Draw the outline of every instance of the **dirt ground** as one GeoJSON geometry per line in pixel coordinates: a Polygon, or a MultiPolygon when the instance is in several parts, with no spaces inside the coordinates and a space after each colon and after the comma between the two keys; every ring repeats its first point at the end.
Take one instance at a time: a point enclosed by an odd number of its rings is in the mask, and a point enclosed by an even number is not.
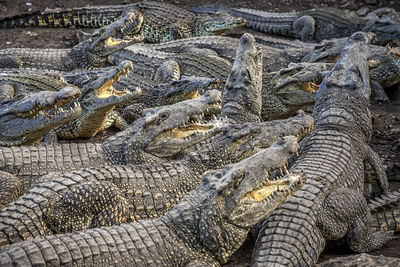
{"type": "MultiPolygon", "coordinates": [[[[400,181],[400,91],[398,87],[387,90],[391,100],[388,104],[372,104],[371,109],[374,127],[371,147],[379,154],[383,161],[390,179],[400,181]]],[[[244,0],[233,2],[226,0],[173,0],[169,1],[160,1],[174,4],[183,7],[192,7],[212,3],[251,8],[269,11],[293,11],[325,6],[331,6],[357,10],[361,8],[371,10],[381,7],[392,7],[400,11],[400,0],[268,0],[260,0],[256,1],[244,0]]],[[[67,29],[48,29],[28,28],[0,29],[0,48],[19,47],[44,48],[63,48],[70,47],[76,43],[76,28],[72,27],[67,29]]],[[[43,10],[47,8],[63,8],[90,5],[106,5],[130,3],[136,1],[96,0],[72,0],[66,1],[40,0],[0,0],[0,17],[10,16],[28,11],[43,10]]],[[[251,260],[252,248],[254,243],[253,239],[249,238],[225,266],[248,266],[251,260]]],[[[400,258],[400,243],[398,239],[390,242],[380,250],[372,253],[374,255],[382,255],[400,258]]],[[[351,253],[347,247],[326,250],[320,258],[320,262],[335,257],[347,255],[351,253]]],[[[391,182],[391,188],[398,188],[399,182],[391,182]]],[[[95,138],[102,141],[105,135],[95,138]]]]}

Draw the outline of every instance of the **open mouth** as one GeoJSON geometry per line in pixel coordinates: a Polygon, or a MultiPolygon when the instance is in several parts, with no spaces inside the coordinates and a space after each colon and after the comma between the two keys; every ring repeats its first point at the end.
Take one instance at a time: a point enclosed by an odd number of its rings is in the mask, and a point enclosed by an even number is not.
{"type": "Polygon", "coordinates": [[[173,129],[168,131],[168,134],[170,138],[178,138],[182,139],[188,137],[207,132],[214,128],[214,124],[192,124],[188,126],[185,126],[173,129]]]}
{"type": "Polygon", "coordinates": [[[301,84],[300,89],[307,92],[316,93],[319,88],[320,84],[319,84],[312,82],[306,82],[301,84]]]}
{"type": "MultiPolygon", "coordinates": [[[[62,106],[58,106],[62,103],[58,102],[56,104],[52,106],[47,106],[45,107],[39,106],[28,112],[22,112],[17,114],[18,117],[28,119],[37,119],[41,118],[54,119],[58,116],[63,115],[67,116],[79,112],[81,109],[79,102],[75,101],[69,106],[70,107],[64,108],[62,106]]],[[[66,102],[61,105],[63,105],[71,101],[66,101],[66,102]]]]}
{"type": "Polygon", "coordinates": [[[246,194],[243,198],[255,202],[260,202],[274,196],[279,193],[286,193],[288,194],[293,191],[293,189],[298,187],[305,183],[305,176],[298,174],[288,174],[287,170],[285,165],[284,167],[286,175],[285,178],[281,178],[277,180],[271,180],[273,181],[267,179],[266,182],[256,189],[246,194]]]}
{"type": "MultiPolygon", "coordinates": [[[[129,93],[129,90],[126,89],[122,91],[114,89],[113,84],[119,81],[122,77],[126,77],[128,73],[133,69],[132,64],[129,60],[128,62],[121,62],[122,66],[114,76],[110,78],[106,77],[104,82],[103,82],[101,86],[94,90],[97,98],[108,98],[112,96],[115,96],[122,97],[129,93]]],[[[89,91],[83,93],[80,98],[82,98],[87,94],[91,94],[89,93],[93,90],[87,90],[89,91]]]]}

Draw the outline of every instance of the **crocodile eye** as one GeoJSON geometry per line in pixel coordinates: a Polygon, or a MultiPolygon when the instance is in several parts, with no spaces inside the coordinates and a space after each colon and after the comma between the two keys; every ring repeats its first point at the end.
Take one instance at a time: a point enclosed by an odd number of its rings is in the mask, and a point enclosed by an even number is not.
{"type": "Polygon", "coordinates": [[[170,111],[169,110],[165,110],[167,111],[163,111],[160,115],[160,118],[164,120],[168,118],[170,114],[170,111]]]}

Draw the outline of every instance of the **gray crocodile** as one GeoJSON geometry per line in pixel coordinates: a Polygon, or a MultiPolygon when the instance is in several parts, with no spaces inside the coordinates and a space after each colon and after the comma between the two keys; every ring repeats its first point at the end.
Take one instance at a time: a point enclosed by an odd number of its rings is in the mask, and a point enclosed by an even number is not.
{"type": "Polygon", "coordinates": [[[227,29],[244,26],[245,20],[234,17],[225,12],[219,12],[218,14],[204,15],[198,15],[174,5],[163,3],[145,1],[127,5],[101,6],[93,6],[61,10],[47,10],[43,12],[38,12],[19,15],[8,18],[4,18],[0,20],[0,27],[30,26],[47,27],[68,27],[72,25],[82,27],[101,27],[112,23],[116,23],[128,13],[134,14],[138,25],[141,20],[141,25],[137,32],[144,37],[145,42],[163,42],[171,40],[189,37],[216,34],[221,34],[227,29]]]}
{"type": "Polygon", "coordinates": [[[76,265],[99,265],[103,266],[116,265],[124,266],[128,265],[141,266],[155,265],[160,266],[205,266],[218,266],[223,263],[239,248],[246,238],[250,228],[262,219],[302,185],[305,178],[300,174],[288,176],[284,179],[268,180],[269,175],[272,170],[282,168],[287,162],[289,155],[297,150],[296,138],[292,137],[287,137],[277,141],[274,145],[238,163],[225,166],[225,168],[208,172],[203,175],[203,183],[182,199],[177,205],[161,218],[117,226],[97,228],[79,232],[50,236],[43,239],[28,240],[4,247],[0,252],[0,266],[20,266],[31,263],[46,265],[50,264],[58,266],[67,264],[76,265]]]}
{"type": "Polygon", "coordinates": [[[0,147],[0,170],[15,174],[23,179],[25,190],[29,188],[33,181],[38,177],[50,172],[62,172],[87,167],[112,164],[144,163],[148,162],[163,161],[171,158],[186,148],[219,132],[221,128],[220,124],[212,123],[204,124],[201,119],[205,113],[214,111],[219,105],[221,93],[213,90],[207,92],[201,97],[180,102],[173,105],[160,107],[145,111],[143,116],[125,130],[110,137],[100,144],[90,143],[51,144],[35,146],[0,147]]]}
{"type": "Polygon", "coordinates": [[[368,44],[373,37],[365,33],[355,33],[349,38],[340,58],[332,70],[324,79],[316,95],[313,116],[315,120],[314,130],[302,142],[299,156],[289,170],[293,173],[305,172],[307,176],[307,183],[269,216],[263,225],[257,239],[252,261],[253,266],[269,265],[274,266],[299,266],[315,264],[325,246],[326,240],[345,238],[351,249],[357,252],[365,252],[378,249],[391,239],[392,232],[372,230],[370,223],[371,217],[364,195],[364,166],[371,166],[376,173],[375,178],[383,193],[388,191],[388,183],[382,163],[377,155],[367,144],[371,136],[372,128],[371,116],[368,108],[370,93],[368,66],[368,44]]]}
{"type": "MultiPolygon", "coordinates": [[[[80,230],[84,227],[98,226],[97,213],[87,211],[87,207],[99,207],[87,195],[97,195],[103,192],[94,193],[93,188],[86,187],[92,191],[86,194],[80,190],[74,189],[82,183],[87,184],[102,181],[111,182],[122,190],[130,206],[130,220],[135,221],[141,219],[158,217],[163,215],[169,210],[188,192],[201,183],[201,174],[206,171],[223,167],[224,165],[237,162],[269,146],[282,135],[293,134],[300,139],[311,130],[313,123],[312,117],[304,114],[299,114],[294,117],[286,120],[257,123],[224,124],[221,133],[206,139],[193,147],[180,152],[180,160],[163,163],[152,163],[140,165],[119,165],[83,169],[61,175],[51,175],[43,177],[30,188],[27,194],[4,210],[0,215],[4,223],[0,228],[3,236],[1,243],[21,241],[20,237],[41,237],[45,234],[80,230]],[[25,207],[23,211],[19,208],[22,203],[25,207]],[[74,193],[78,190],[82,195],[74,193]],[[28,201],[35,198],[35,202],[28,201]],[[28,218],[25,214],[32,214],[28,218]],[[79,202],[85,202],[80,206],[79,202]]],[[[232,115],[231,120],[235,119],[236,113],[230,112],[234,102],[242,103],[246,99],[254,95],[254,87],[258,86],[261,74],[259,63],[261,59],[254,46],[254,38],[250,35],[244,35],[241,39],[241,44],[238,49],[238,62],[234,65],[231,75],[231,83],[236,85],[232,87],[226,87],[228,99],[224,101],[222,110],[227,109],[224,116],[232,115]],[[229,95],[234,89],[238,92],[234,98],[229,95]],[[243,82],[250,72],[253,79],[243,82]],[[240,71],[247,67],[251,72],[240,71]]],[[[95,209],[100,210],[99,214],[114,214],[114,204],[109,211],[107,206],[95,209]]],[[[250,118],[254,111],[253,107],[241,106],[241,113],[248,113],[250,118]]],[[[260,92],[254,99],[260,99],[260,92]]],[[[120,218],[117,213],[115,218],[120,218]]],[[[112,220],[104,220],[108,223],[112,220]]]]}
{"type": "Polygon", "coordinates": [[[20,67],[29,68],[38,68],[65,71],[70,71],[76,69],[89,69],[95,67],[102,67],[106,61],[107,57],[111,53],[135,43],[143,41],[143,36],[133,34],[138,32],[141,28],[141,24],[140,20],[136,20],[135,16],[128,15],[123,18],[123,23],[119,22],[114,23],[106,27],[92,36],[88,39],[81,42],[71,48],[63,49],[44,49],[22,48],[9,48],[0,50],[0,68],[16,68],[20,67]]]}
{"type": "Polygon", "coordinates": [[[292,37],[300,39],[304,41],[314,40],[319,41],[327,39],[346,37],[350,36],[353,32],[361,31],[372,32],[376,34],[378,43],[385,42],[399,38],[400,35],[399,22],[391,20],[390,21],[378,18],[372,19],[372,15],[365,19],[348,10],[335,8],[319,8],[287,13],[278,13],[262,11],[246,8],[233,8],[225,6],[209,5],[198,8],[193,8],[190,10],[200,13],[214,13],[223,10],[228,12],[234,16],[246,19],[246,26],[264,33],[280,35],[292,37]]]}
{"type": "Polygon", "coordinates": [[[79,96],[81,92],[78,88],[70,87],[66,87],[56,92],[44,91],[26,95],[22,95],[0,102],[0,145],[3,146],[29,145],[38,144],[44,135],[50,130],[66,123],[79,117],[82,110],[79,104],[76,100],[79,96]],[[73,101],[72,105],[69,104],[73,101]]]}
{"type": "Polygon", "coordinates": [[[80,117],[61,126],[55,129],[58,138],[63,139],[88,138],[95,136],[97,133],[106,129],[112,125],[115,125],[122,130],[129,127],[127,123],[118,114],[112,113],[115,106],[124,104],[131,100],[140,96],[142,92],[140,88],[136,87],[128,89],[116,90],[112,87],[120,78],[126,76],[132,69],[132,62],[126,61],[121,63],[115,67],[85,84],[82,88],[82,94],[77,98],[82,108],[82,113],[80,117]]]}

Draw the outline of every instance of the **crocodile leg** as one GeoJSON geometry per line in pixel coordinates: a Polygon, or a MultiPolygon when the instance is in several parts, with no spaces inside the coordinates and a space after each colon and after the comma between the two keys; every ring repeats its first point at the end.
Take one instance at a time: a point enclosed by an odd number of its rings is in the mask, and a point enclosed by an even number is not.
{"type": "Polygon", "coordinates": [[[325,238],[332,240],[336,240],[346,236],[348,244],[353,251],[358,252],[367,252],[375,250],[379,248],[392,238],[393,231],[374,231],[371,226],[371,215],[364,197],[361,192],[348,188],[339,188],[329,193],[321,206],[316,225],[318,226],[325,238]],[[346,209],[341,208],[346,206],[346,209]]]}
{"type": "Polygon", "coordinates": [[[44,216],[44,219],[51,230],[55,233],[62,233],[102,226],[110,226],[126,222],[129,217],[129,207],[127,202],[120,189],[115,185],[106,181],[94,181],[79,184],[71,188],[67,193],[56,199],[51,201],[47,211],[44,216]]]}
{"type": "Polygon", "coordinates": [[[315,31],[316,24],[314,18],[306,15],[307,16],[302,16],[296,19],[293,23],[293,31],[295,36],[303,41],[308,41],[313,39],[315,31]]]}
{"type": "Polygon", "coordinates": [[[389,184],[383,164],[379,156],[376,152],[372,150],[370,146],[366,145],[365,148],[367,151],[367,155],[364,161],[364,176],[365,176],[364,180],[372,185],[373,189],[373,194],[376,195],[384,194],[388,192],[389,184]]]}

